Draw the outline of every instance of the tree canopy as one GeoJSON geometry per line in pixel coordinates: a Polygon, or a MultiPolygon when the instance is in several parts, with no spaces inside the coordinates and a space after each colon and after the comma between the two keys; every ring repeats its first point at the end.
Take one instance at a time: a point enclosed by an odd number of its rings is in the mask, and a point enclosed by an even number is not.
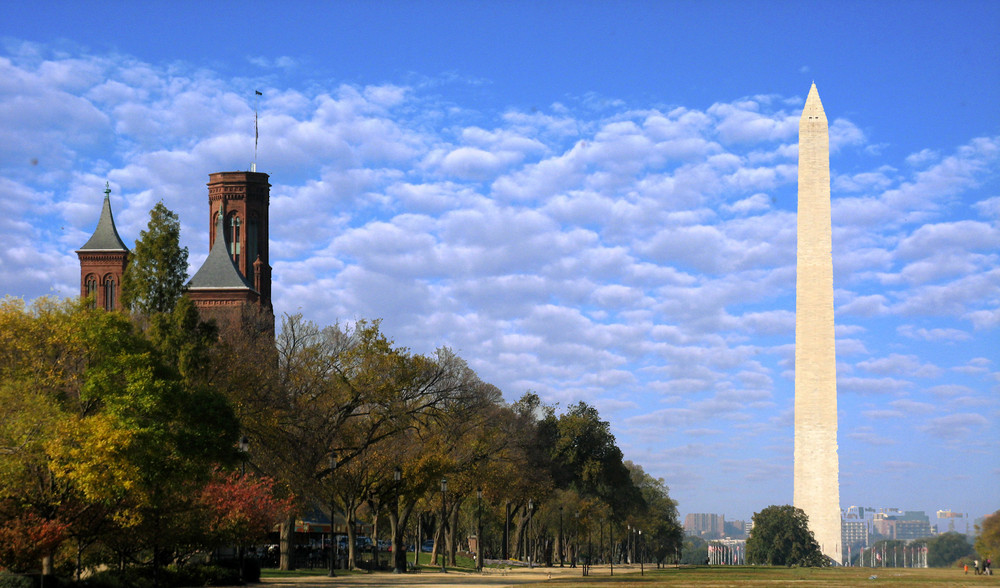
{"type": "Polygon", "coordinates": [[[995,559],[1000,558],[1000,510],[997,511],[985,517],[981,526],[976,525],[977,537],[975,543],[975,551],[983,558],[995,559]]]}
{"type": "Polygon", "coordinates": [[[187,279],[188,249],[180,246],[180,226],[178,216],[159,201],[150,212],[150,219],[146,230],[140,232],[140,237],[136,242],[122,278],[121,301],[125,307],[141,315],[171,312],[182,294],[187,279]]]}
{"type": "MultiPolygon", "coordinates": [[[[187,516],[197,510],[198,486],[208,481],[214,468],[235,461],[239,424],[225,397],[207,386],[185,384],[175,365],[164,362],[151,341],[124,314],[89,308],[85,304],[41,299],[28,308],[21,300],[4,299],[0,305],[0,408],[5,414],[0,424],[0,531],[34,526],[41,535],[34,543],[51,552],[61,539],[72,536],[79,542],[93,542],[97,532],[104,531],[109,549],[153,549],[154,554],[166,538],[190,532],[187,516]]],[[[25,563],[0,553],[0,567],[17,568],[25,563]]]]}
{"type": "Polygon", "coordinates": [[[802,510],[790,505],[770,506],[753,515],[753,527],[747,540],[746,551],[747,562],[751,564],[765,565],[804,566],[817,567],[829,565],[827,558],[821,553],[819,545],[808,527],[808,517],[802,510]]]}
{"type": "Polygon", "coordinates": [[[928,567],[949,567],[967,558],[971,559],[975,554],[973,547],[965,535],[957,532],[946,532],[927,539],[923,541],[928,548],[927,563],[928,567]]]}

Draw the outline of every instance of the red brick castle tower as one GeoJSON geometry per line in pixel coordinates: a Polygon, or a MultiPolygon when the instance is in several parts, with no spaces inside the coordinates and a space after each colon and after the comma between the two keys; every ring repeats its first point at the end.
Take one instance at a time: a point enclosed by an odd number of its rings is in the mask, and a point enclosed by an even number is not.
{"type": "Polygon", "coordinates": [[[210,228],[209,238],[210,252],[204,263],[187,285],[187,294],[199,310],[203,320],[215,319],[223,330],[231,329],[250,318],[263,319],[273,331],[273,311],[271,301],[271,268],[269,261],[268,209],[269,205],[269,177],[266,173],[248,172],[221,172],[210,174],[209,188],[210,228]]]}
{"type": "Polygon", "coordinates": [[[81,297],[94,296],[94,306],[110,310],[117,310],[121,309],[120,296],[121,279],[128,262],[130,251],[123,243],[116,229],[110,202],[110,187],[106,184],[105,196],[102,211],[96,228],[90,239],[77,252],[80,264],[80,273],[81,297]]]}

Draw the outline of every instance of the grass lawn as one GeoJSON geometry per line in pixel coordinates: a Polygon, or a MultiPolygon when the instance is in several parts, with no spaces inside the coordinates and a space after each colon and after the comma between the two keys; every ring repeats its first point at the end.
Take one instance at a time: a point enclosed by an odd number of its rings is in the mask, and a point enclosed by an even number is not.
{"type": "Polygon", "coordinates": [[[733,566],[701,566],[651,570],[647,570],[644,577],[634,574],[609,576],[606,568],[594,569],[589,577],[562,578],[526,585],[538,587],[547,586],[589,586],[618,587],[649,585],[703,586],[708,587],[752,586],[782,586],[787,585],[817,587],[862,586],[877,586],[882,585],[924,587],[941,586],[1000,586],[1000,576],[986,576],[964,575],[960,568],[913,569],[905,568],[800,568],[733,566]]]}

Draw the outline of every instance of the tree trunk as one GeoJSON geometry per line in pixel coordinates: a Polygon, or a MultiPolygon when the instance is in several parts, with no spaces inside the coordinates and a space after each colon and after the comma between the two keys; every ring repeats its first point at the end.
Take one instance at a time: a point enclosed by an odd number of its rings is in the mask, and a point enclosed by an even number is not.
{"type": "Polygon", "coordinates": [[[435,532],[435,540],[432,548],[431,557],[431,561],[432,565],[437,565],[444,566],[444,555],[445,551],[444,544],[444,518],[439,515],[436,517],[437,521],[435,532]],[[440,562],[437,558],[441,558],[440,562]]]}
{"type": "Polygon", "coordinates": [[[423,529],[422,525],[423,521],[422,513],[417,515],[417,524],[415,545],[416,549],[414,559],[414,566],[418,568],[422,551],[423,538],[422,537],[423,529]]]}
{"type": "Polygon", "coordinates": [[[280,548],[280,562],[279,566],[282,571],[289,571],[295,569],[293,552],[294,546],[295,518],[289,516],[281,525],[279,534],[280,548]]]}
{"type": "Polygon", "coordinates": [[[345,509],[345,518],[347,530],[348,558],[348,562],[347,567],[350,569],[356,569],[356,551],[355,547],[356,537],[356,532],[354,526],[353,508],[345,509]]]}
{"type": "Polygon", "coordinates": [[[459,513],[461,505],[464,500],[456,500],[454,505],[449,510],[449,522],[448,526],[450,531],[448,535],[447,546],[448,559],[449,565],[453,566],[457,566],[457,550],[461,539],[459,536],[459,513]]]}
{"type": "Polygon", "coordinates": [[[518,519],[514,534],[513,540],[514,542],[514,547],[513,558],[524,561],[526,557],[524,542],[524,538],[526,527],[527,517],[522,516],[518,519]]]}
{"type": "MultiPolygon", "coordinates": [[[[392,563],[392,568],[394,572],[402,573],[406,571],[406,550],[404,546],[404,533],[408,519],[413,507],[412,505],[405,505],[402,512],[394,509],[390,514],[390,519],[392,563]]],[[[419,537],[417,549],[419,553],[419,537]]]]}

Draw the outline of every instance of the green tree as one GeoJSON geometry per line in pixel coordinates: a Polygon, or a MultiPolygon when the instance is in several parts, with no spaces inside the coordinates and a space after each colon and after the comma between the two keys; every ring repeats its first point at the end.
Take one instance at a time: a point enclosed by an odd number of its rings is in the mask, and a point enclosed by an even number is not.
{"type": "Polygon", "coordinates": [[[977,537],[975,543],[975,549],[982,559],[988,558],[993,559],[1000,557],[1000,509],[992,514],[985,517],[981,526],[976,525],[977,537]]]}
{"type": "Polygon", "coordinates": [[[974,550],[965,535],[955,532],[947,532],[924,540],[928,548],[927,559],[928,567],[948,567],[964,559],[973,558],[974,550]]]}
{"type": "Polygon", "coordinates": [[[597,410],[582,401],[572,406],[556,420],[553,431],[551,425],[542,424],[543,430],[552,431],[556,437],[550,443],[553,467],[553,476],[557,487],[576,489],[582,496],[598,498],[611,507],[615,518],[621,520],[632,510],[643,506],[643,498],[637,486],[633,483],[628,469],[623,462],[623,454],[616,444],[608,422],[601,420],[597,410]]]}
{"type": "Polygon", "coordinates": [[[770,506],[753,515],[753,528],[747,542],[747,562],[751,564],[819,567],[830,564],[822,554],[820,548],[808,526],[808,517],[802,510],[790,505],[770,506]]]}
{"type": "Polygon", "coordinates": [[[178,216],[159,201],[150,212],[150,220],[145,231],[141,231],[122,279],[121,302],[127,308],[141,315],[149,316],[155,313],[171,313],[182,292],[187,279],[188,249],[180,246],[179,236],[180,228],[178,216]]]}
{"type": "Polygon", "coordinates": [[[708,560],[708,543],[702,538],[695,536],[685,536],[684,538],[680,563],[691,565],[704,565],[708,560]]]}
{"type": "Polygon", "coordinates": [[[35,543],[43,548],[43,569],[51,572],[55,546],[67,536],[76,541],[78,553],[96,541],[96,533],[103,533],[103,546],[118,543],[133,554],[138,546],[174,549],[180,536],[191,536],[195,499],[217,465],[234,461],[238,424],[225,398],[202,385],[187,385],[177,369],[178,360],[160,352],[127,315],[88,308],[79,302],[59,303],[42,298],[27,309],[22,302],[8,299],[0,303],[0,528],[16,529],[28,524],[47,531],[35,543]]]}
{"type": "Polygon", "coordinates": [[[675,501],[669,497],[668,489],[663,479],[655,478],[645,472],[641,466],[626,460],[625,465],[630,472],[633,483],[638,487],[642,495],[645,508],[634,521],[634,525],[643,531],[646,553],[650,561],[661,563],[674,560],[680,550],[683,537],[683,529],[680,523],[675,501]]]}

